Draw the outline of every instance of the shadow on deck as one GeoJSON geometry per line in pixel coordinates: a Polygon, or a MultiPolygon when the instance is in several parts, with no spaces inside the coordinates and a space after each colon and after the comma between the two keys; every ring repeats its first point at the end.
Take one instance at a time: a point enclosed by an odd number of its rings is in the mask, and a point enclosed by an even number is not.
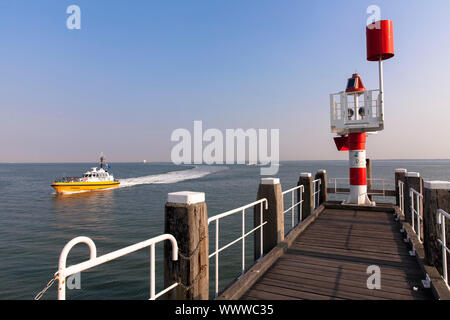
{"type": "Polygon", "coordinates": [[[239,299],[274,300],[305,299],[321,300],[362,299],[392,299],[396,300],[415,299],[434,299],[430,289],[425,289],[421,282],[425,276],[416,259],[409,255],[409,249],[402,236],[399,224],[394,220],[392,206],[386,206],[386,210],[374,211],[357,208],[341,207],[334,205],[327,208],[297,236],[290,241],[288,247],[272,261],[271,265],[265,269],[239,299]],[[367,280],[372,273],[367,272],[368,266],[379,266],[381,273],[381,289],[368,289],[367,280]]]}

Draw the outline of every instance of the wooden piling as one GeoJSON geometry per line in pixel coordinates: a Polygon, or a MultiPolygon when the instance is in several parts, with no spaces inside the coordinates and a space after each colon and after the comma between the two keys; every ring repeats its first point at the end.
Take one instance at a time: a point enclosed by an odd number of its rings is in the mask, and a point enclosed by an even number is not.
{"type": "MultiPolygon", "coordinates": [[[[277,178],[262,178],[258,189],[257,200],[266,198],[268,202],[268,209],[266,210],[264,204],[258,205],[254,207],[254,227],[260,226],[260,206],[263,205],[263,221],[268,221],[263,227],[263,254],[265,255],[279,243],[284,240],[284,217],[283,210],[284,212],[283,198],[280,180],[277,178]]],[[[255,261],[259,259],[261,250],[260,232],[255,230],[254,253],[254,257],[255,261]]]]}
{"type": "MultiPolygon", "coordinates": [[[[366,171],[367,189],[368,193],[370,193],[373,189],[372,174],[372,164],[371,159],[367,158],[366,161],[366,171]]],[[[373,201],[373,195],[371,195],[369,194],[368,197],[370,201],[373,201]]]]}
{"type": "Polygon", "coordinates": [[[208,300],[209,296],[209,260],[208,219],[204,193],[183,191],[181,192],[169,193],[167,202],[165,206],[165,232],[173,235],[177,241],[179,249],[179,257],[178,261],[172,261],[171,256],[171,245],[165,241],[164,250],[164,278],[165,288],[171,285],[175,282],[179,282],[180,285],[166,294],[166,298],[170,300],[208,300]]]}
{"type": "Polygon", "coordinates": [[[306,219],[314,211],[313,186],[313,182],[311,173],[301,173],[298,183],[298,185],[303,185],[304,187],[303,199],[302,210],[302,220],[306,219]]]}
{"type": "MultiPolygon", "coordinates": [[[[450,213],[450,182],[444,181],[426,181],[424,184],[424,215],[423,219],[425,262],[429,265],[435,266],[441,274],[443,274],[442,259],[442,245],[436,240],[441,238],[441,227],[437,223],[437,210],[440,209],[450,213]]],[[[450,246],[450,221],[445,218],[446,229],[447,248],[450,246]]],[[[450,269],[448,266],[448,274],[450,274],[450,269]]]]}
{"type": "Polygon", "coordinates": [[[321,180],[319,196],[319,204],[321,204],[327,201],[327,174],[326,170],[319,170],[315,175],[315,180],[319,179],[321,180]]]}
{"type": "MultiPolygon", "coordinates": [[[[405,178],[407,171],[408,170],[401,168],[399,168],[395,170],[395,184],[394,188],[396,197],[396,205],[399,206],[400,206],[399,195],[399,191],[398,182],[400,181],[405,182],[405,178]]],[[[406,192],[406,188],[404,188],[405,193],[406,192]]]]}
{"type": "Polygon", "coordinates": [[[411,200],[410,189],[412,188],[418,192],[422,194],[423,192],[423,181],[418,172],[407,172],[405,176],[404,202],[404,207],[405,221],[411,224],[412,224],[412,219],[411,200]]]}

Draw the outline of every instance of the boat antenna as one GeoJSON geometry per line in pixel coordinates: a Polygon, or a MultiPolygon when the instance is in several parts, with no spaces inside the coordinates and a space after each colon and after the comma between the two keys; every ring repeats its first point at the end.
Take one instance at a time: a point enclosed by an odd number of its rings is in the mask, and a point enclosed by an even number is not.
{"type": "Polygon", "coordinates": [[[103,168],[104,157],[103,152],[101,152],[100,159],[100,168],[103,168]]]}

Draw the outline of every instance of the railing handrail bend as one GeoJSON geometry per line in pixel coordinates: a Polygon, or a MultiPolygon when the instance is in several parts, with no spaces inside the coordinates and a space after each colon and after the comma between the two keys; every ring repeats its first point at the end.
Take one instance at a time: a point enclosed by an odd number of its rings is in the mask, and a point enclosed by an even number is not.
{"type": "Polygon", "coordinates": [[[173,284],[159,293],[155,295],[155,251],[154,247],[157,243],[168,240],[172,243],[172,260],[178,260],[178,247],[176,239],[170,234],[164,234],[115,251],[108,253],[97,258],[97,253],[96,246],[92,239],[84,236],[77,237],[68,242],[64,247],[60,255],[59,262],[59,266],[57,274],[58,278],[58,300],[65,300],[65,295],[66,277],[87,270],[104,263],[111,261],[128,254],[137,251],[146,247],[150,247],[151,254],[150,261],[151,265],[150,284],[150,299],[153,300],[177,286],[178,282],[173,284]],[[69,253],[74,246],[81,243],[87,244],[90,250],[90,259],[72,266],[66,267],[67,258],[69,253]]]}

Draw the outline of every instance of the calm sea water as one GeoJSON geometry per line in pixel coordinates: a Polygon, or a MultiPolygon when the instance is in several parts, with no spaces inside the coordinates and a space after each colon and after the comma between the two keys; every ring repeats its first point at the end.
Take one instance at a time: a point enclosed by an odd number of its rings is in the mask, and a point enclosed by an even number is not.
{"type": "MultiPolygon", "coordinates": [[[[45,285],[57,269],[59,254],[66,243],[74,237],[82,235],[92,238],[97,246],[98,256],[161,234],[164,230],[164,206],[168,193],[185,190],[205,192],[209,217],[254,201],[261,176],[259,168],[241,165],[223,166],[177,166],[166,163],[114,163],[111,170],[121,181],[122,187],[118,189],[60,196],[54,193],[50,184],[56,177],[78,175],[96,164],[0,164],[0,299],[32,299],[45,285]]],[[[149,250],[145,249],[82,273],[80,290],[67,290],[67,299],[147,299],[149,295],[149,250]]],[[[405,168],[411,171],[419,171],[426,180],[450,180],[450,160],[380,160],[373,162],[373,177],[387,179],[387,188],[393,189],[394,168],[405,168]]],[[[315,172],[319,169],[326,169],[329,177],[347,177],[347,161],[299,161],[295,162],[283,162],[277,175],[281,180],[283,190],[295,186],[301,172],[315,172]]],[[[241,266],[241,245],[237,244],[220,254],[220,285],[222,289],[233,279],[239,275],[241,266]]],[[[220,222],[220,244],[224,245],[240,235],[241,225],[240,214],[220,222]]],[[[78,245],[69,254],[68,265],[87,260],[89,255],[86,245],[78,245]]],[[[162,245],[158,245],[156,252],[157,291],[162,289],[162,245]]],[[[252,262],[252,237],[247,240],[247,266],[252,262]]],[[[44,299],[56,299],[56,284],[45,294],[44,299]]],[[[252,227],[252,210],[248,210],[247,221],[248,230],[252,227]]],[[[214,273],[211,268],[211,287],[214,273]]],[[[210,267],[215,268],[212,258],[210,267]]]]}

